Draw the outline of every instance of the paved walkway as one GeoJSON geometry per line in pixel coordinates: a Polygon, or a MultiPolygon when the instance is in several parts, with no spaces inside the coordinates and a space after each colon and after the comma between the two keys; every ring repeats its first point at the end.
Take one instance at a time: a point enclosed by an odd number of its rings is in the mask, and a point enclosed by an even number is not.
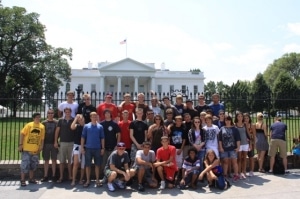
{"type": "Polygon", "coordinates": [[[208,188],[205,184],[198,184],[198,189],[194,190],[181,190],[177,188],[161,190],[155,189],[146,189],[146,192],[138,193],[134,184],[133,187],[128,187],[124,190],[117,190],[114,192],[110,192],[107,190],[106,183],[103,187],[97,188],[92,182],[89,188],[84,188],[80,185],[72,187],[69,182],[64,182],[60,184],[49,182],[45,183],[41,183],[34,185],[30,184],[25,187],[20,187],[20,182],[15,180],[3,179],[0,182],[0,198],[10,199],[11,198],[34,199],[39,198],[43,199],[76,198],[80,198],[84,199],[95,198],[99,199],[99,197],[104,198],[131,198],[138,199],[149,198],[153,199],[157,198],[162,199],[167,199],[175,197],[179,199],[196,199],[211,198],[216,199],[220,198],[224,199],[228,198],[239,198],[261,199],[265,198],[280,199],[286,198],[290,199],[295,198],[299,198],[300,194],[300,169],[293,169],[289,175],[276,176],[271,174],[262,174],[256,172],[254,177],[250,177],[244,180],[241,180],[233,184],[230,189],[223,191],[208,188]]]}

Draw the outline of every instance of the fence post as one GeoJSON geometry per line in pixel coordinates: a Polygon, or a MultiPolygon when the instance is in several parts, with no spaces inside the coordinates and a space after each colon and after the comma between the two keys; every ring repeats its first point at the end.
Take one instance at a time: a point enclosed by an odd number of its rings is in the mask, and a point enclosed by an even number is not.
{"type": "Polygon", "coordinates": [[[81,98],[80,94],[81,96],[82,88],[78,85],[79,86],[75,89],[77,93],[77,99],[78,105],[80,102],[81,98]]]}

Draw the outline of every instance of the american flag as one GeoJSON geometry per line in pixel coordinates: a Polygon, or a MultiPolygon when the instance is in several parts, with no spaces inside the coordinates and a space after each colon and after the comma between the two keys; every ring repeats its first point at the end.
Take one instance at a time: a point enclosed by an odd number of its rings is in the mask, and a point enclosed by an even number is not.
{"type": "Polygon", "coordinates": [[[119,43],[122,45],[123,44],[126,44],[126,39],[125,39],[119,43]]]}

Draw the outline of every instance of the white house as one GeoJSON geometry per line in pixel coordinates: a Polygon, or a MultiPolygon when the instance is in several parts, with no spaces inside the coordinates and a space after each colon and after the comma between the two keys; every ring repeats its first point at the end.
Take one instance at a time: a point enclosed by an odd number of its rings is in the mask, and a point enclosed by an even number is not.
{"type": "Polygon", "coordinates": [[[203,72],[193,71],[172,71],[165,69],[163,63],[160,69],[155,69],[154,63],[141,63],[130,58],[126,58],[124,59],[113,63],[103,62],[98,63],[97,67],[92,67],[92,63],[89,63],[87,68],[79,69],[72,69],[71,82],[64,85],[60,91],[65,92],[69,90],[74,90],[79,86],[82,88],[83,92],[87,92],[91,93],[92,91],[101,92],[134,93],[156,91],[154,92],[169,94],[176,92],[180,92],[189,96],[193,96],[198,94],[204,92],[204,76],[203,72]]]}

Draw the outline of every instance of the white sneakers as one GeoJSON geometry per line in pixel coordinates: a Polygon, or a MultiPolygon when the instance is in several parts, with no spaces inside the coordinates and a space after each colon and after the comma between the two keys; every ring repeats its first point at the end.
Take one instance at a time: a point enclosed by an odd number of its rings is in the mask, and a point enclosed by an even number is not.
{"type": "Polygon", "coordinates": [[[107,183],[108,189],[109,191],[114,192],[115,190],[115,189],[112,183],[107,183]]]}
{"type": "Polygon", "coordinates": [[[250,171],[248,176],[250,177],[254,176],[254,173],[251,171],[250,171]]]}
{"type": "Polygon", "coordinates": [[[115,184],[116,184],[118,188],[123,189],[125,188],[124,182],[118,179],[116,181],[115,179],[115,184]]]}
{"type": "Polygon", "coordinates": [[[165,189],[165,181],[161,181],[161,184],[159,189],[165,189]]]}

